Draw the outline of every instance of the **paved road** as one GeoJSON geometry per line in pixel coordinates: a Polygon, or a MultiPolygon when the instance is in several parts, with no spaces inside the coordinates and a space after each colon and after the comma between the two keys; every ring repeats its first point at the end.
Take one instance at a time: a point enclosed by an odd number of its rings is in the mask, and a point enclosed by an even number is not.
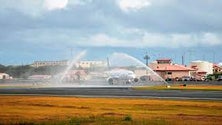
{"type": "Polygon", "coordinates": [[[97,87],[89,88],[91,87],[83,88],[75,88],[65,87],[62,87],[58,88],[1,88],[0,90],[0,94],[13,95],[41,95],[62,96],[70,96],[91,97],[119,97],[140,98],[157,98],[178,99],[193,99],[214,100],[222,100],[222,92],[220,91],[196,91],[182,90],[184,91],[178,90],[135,90],[129,87],[130,88],[126,87],[119,88],[115,87],[111,88],[112,87],[102,88],[95,88],[97,87]]]}

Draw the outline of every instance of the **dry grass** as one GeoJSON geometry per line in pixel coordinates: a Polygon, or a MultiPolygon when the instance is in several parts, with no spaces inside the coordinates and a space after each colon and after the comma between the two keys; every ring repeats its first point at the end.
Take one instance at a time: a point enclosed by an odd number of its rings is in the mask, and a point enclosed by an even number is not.
{"type": "Polygon", "coordinates": [[[201,101],[179,100],[169,100],[147,99],[127,99],[123,98],[119,99],[115,98],[88,98],[66,97],[57,97],[35,96],[0,96],[0,124],[90,124],[94,125],[101,124],[136,124],[140,125],[145,124],[189,124],[201,124],[199,125],[208,124],[221,124],[222,116],[222,101],[201,101]]]}

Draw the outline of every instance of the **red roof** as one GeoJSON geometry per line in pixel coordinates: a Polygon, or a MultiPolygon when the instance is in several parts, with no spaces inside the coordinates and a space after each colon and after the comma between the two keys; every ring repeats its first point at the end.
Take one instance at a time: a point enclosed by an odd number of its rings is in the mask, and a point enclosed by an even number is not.
{"type": "Polygon", "coordinates": [[[161,59],[157,59],[157,61],[171,61],[171,59],[169,58],[163,58],[161,59]]]}
{"type": "Polygon", "coordinates": [[[217,64],[213,64],[213,67],[221,68],[222,67],[217,64]]]}
{"type": "Polygon", "coordinates": [[[162,66],[162,67],[158,65],[156,67],[155,66],[153,70],[156,71],[193,71],[196,69],[189,68],[182,65],[175,64],[173,65],[162,66]]]}

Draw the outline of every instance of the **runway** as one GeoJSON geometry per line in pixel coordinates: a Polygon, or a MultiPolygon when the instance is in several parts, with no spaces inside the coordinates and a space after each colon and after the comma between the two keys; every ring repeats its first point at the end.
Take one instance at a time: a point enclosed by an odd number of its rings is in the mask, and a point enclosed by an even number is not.
{"type": "Polygon", "coordinates": [[[107,97],[122,98],[120,97],[129,98],[154,98],[175,99],[184,99],[203,100],[222,100],[222,92],[220,91],[201,91],[197,90],[193,91],[189,90],[136,90],[130,87],[87,87],[83,88],[73,87],[60,87],[56,88],[54,87],[48,88],[1,88],[0,90],[0,94],[3,95],[34,95],[55,96],[65,96],[86,97],[107,97]]]}

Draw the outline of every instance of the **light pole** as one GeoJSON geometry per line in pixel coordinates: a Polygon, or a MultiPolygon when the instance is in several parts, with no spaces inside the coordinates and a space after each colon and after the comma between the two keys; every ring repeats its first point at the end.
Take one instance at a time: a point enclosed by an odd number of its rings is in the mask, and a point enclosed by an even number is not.
{"type": "MultiPolygon", "coordinates": [[[[147,53],[147,51],[144,57],[144,58],[146,61],[146,65],[148,68],[148,61],[150,58],[147,53]]],[[[146,74],[148,74],[148,69],[146,69],[146,74]]]]}
{"type": "Polygon", "coordinates": [[[148,67],[148,61],[150,58],[147,53],[146,51],[146,56],[145,54],[144,59],[146,60],[146,64],[148,67]]]}

